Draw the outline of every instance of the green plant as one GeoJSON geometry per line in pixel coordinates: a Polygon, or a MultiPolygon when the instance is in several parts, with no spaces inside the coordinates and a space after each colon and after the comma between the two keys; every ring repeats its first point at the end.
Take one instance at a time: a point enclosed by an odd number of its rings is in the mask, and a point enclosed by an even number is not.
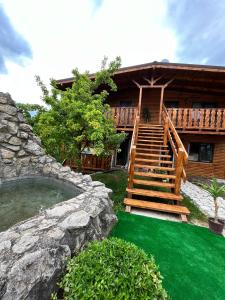
{"type": "Polygon", "coordinates": [[[79,299],[85,300],[88,299],[119,299],[129,300],[144,299],[155,299],[159,300],[168,299],[167,293],[162,286],[162,278],[152,256],[148,256],[145,252],[133,244],[124,241],[117,238],[112,238],[99,242],[92,242],[87,249],[82,252],[76,257],[72,258],[68,263],[67,268],[67,272],[59,285],[64,291],[64,300],[79,299]]]}
{"type": "Polygon", "coordinates": [[[218,197],[223,197],[225,193],[225,185],[220,185],[216,179],[214,177],[210,184],[201,184],[202,188],[203,188],[213,197],[214,205],[215,212],[214,217],[215,222],[218,222],[218,211],[219,207],[218,202],[218,197]]]}
{"type": "Polygon", "coordinates": [[[120,58],[117,58],[107,66],[107,59],[103,60],[101,70],[95,74],[94,78],[90,76],[88,72],[82,74],[76,69],[72,71],[74,79],[72,86],[64,90],[60,90],[56,82],[52,80],[51,83],[52,88],[49,92],[46,87],[38,76],[36,78],[38,84],[41,88],[43,95],[43,100],[48,107],[48,111],[41,113],[37,127],[39,135],[48,153],[52,155],[56,158],[61,161],[65,159],[74,159],[79,167],[81,163],[81,155],[83,150],[87,148],[91,149],[93,154],[100,155],[110,155],[113,151],[118,149],[126,134],[124,133],[117,133],[112,118],[109,117],[111,111],[109,105],[105,101],[110,91],[116,91],[117,87],[112,78],[113,75],[119,67],[121,63],[120,58]]]}

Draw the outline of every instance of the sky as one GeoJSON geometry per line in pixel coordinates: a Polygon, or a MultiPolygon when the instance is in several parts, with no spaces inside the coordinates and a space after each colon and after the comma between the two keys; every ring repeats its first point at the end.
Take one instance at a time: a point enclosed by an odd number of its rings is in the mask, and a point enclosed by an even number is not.
{"type": "Polygon", "coordinates": [[[88,70],[93,73],[99,69],[104,55],[112,60],[117,56],[121,57],[123,67],[167,59],[171,62],[194,63],[200,64],[225,65],[225,0],[219,0],[69,0],[0,0],[0,91],[10,93],[13,99],[18,102],[42,104],[41,92],[35,81],[35,75],[39,75],[43,81],[48,85],[50,78],[59,79],[71,77],[71,70],[77,67],[81,72],[88,70]]]}

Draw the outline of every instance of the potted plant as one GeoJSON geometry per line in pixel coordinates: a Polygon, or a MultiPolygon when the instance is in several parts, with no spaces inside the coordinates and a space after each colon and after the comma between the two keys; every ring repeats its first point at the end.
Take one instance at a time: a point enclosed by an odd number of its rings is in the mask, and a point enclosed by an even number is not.
{"type": "Polygon", "coordinates": [[[210,217],[208,219],[209,225],[209,229],[215,233],[221,235],[223,230],[224,225],[224,221],[218,219],[218,212],[219,208],[218,197],[223,197],[225,193],[225,185],[220,185],[214,177],[212,181],[212,182],[208,184],[202,184],[201,186],[213,197],[214,205],[214,210],[215,208],[214,214],[214,218],[210,217]]]}

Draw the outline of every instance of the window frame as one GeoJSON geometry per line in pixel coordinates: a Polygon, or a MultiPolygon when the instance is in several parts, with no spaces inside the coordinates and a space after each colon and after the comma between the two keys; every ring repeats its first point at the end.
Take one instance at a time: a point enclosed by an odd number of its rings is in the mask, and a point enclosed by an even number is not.
{"type": "Polygon", "coordinates": [[[208,143],[200,142],[202,143],[196,142],[190,142],[188,145],[188,155],[190,155],[191,144],[195,144],[198,145],[198,159],[196,160],[188,158],[188,160],[192,162],[205,163],[212,164],[214,159],[214,152],[215,144],[213,143],[208,143]],[[211,149],[211,154],[210,152],[211,159],[210,161],[202,160],[201,159],[201,147],[204,145],[210,145],[211,149]]]}

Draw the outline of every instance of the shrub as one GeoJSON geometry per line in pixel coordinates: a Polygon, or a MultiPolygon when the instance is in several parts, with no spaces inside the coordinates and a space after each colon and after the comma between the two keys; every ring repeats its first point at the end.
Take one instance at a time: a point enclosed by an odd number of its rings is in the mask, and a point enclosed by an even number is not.
{"type": "Polygon", "coordinates": [[[162,278],[152,256],[148,256],[143,250],[132,244],[116,238],[112,238],[99,242],[92,242],[87,249],[82,252],[76,257],[72,258],[68,263],[67,268],[67,272],[59,285],[64,291],[64,299],[108,299],[136,299],[168,299],[166,292],[162,286],[162,278]]]}

